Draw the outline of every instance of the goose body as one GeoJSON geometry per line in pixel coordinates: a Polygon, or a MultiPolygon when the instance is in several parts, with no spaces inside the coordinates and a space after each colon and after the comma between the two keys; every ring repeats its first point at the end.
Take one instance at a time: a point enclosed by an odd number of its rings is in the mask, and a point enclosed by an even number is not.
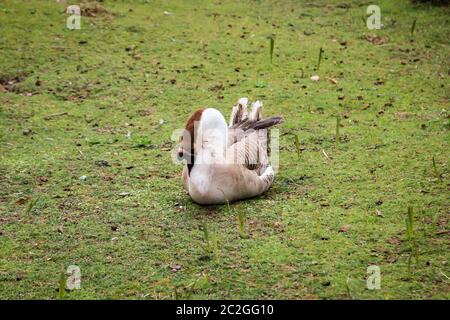
{"type": "Polygon", "coordinates": [[[252,197],[262,194],[269,189],[274,179],[274,172],[269,163],[267,147],[268,139],[268,128],[280,122],[281,118],[277,117],[261,120],[261,112],[262,104],[258,101],[254,103],[251,113],[247,113],[247,98],[242,98],[233,108],[228,126],[222,114],[214,108],[198,109],[188,120],[183,135],[178,153],[178,157],[186,160],[182,175],[184,187],[194,201],[204,205],[225,203],[252,197]]]}

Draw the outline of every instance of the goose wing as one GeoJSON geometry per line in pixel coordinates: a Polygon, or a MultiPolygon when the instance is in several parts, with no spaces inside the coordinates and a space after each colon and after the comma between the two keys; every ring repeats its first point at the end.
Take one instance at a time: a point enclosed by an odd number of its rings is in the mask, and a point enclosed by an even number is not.
{"type": "Polygon", "coordinates": [[[228,131],[228,144],[227,161],[241,165],[250,170],[257,170],[262,173],[269,166],[267,145],[268,143],[268,129],[282,121],[282,117],[273,117],[266,119],[262,119],[262,103],[258,101],[252,104],[252,109],[250,113],[247,112],[247,106],[248,100],[242,97],[238,102],[236,106],[233,107],[230,118],[230,125],[228,131]]]}
{"type": "Polygon", "coordinates": [[[258,101],[252,104],[252,110],[249,114],[247,111],[247,105],[248,101],[247,98],[241,98],[238,102],[236,106],[233,107],[230,118],[230,124],[228,130],[228,145],[230,146],[255,131],[269,128],[278,124],[283,121],[281,117],[273,117],[265,119],[262,119],[262,103],[258,101]]]}
{"type": "Polygon", "coordinates": [[[249,170],[258,170],[258,172],[263,172],[269,163],[268,158],[267,142],[268,142],[266,129],[260,130],[250,130],[237,141],[227,148],[227,163],[240,165],[249,170]]]}

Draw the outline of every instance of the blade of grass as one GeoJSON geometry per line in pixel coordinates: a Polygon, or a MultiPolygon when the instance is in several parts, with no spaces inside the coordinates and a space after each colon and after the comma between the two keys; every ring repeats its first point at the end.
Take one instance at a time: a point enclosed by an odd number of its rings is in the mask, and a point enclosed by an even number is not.
{"type": "Polygon", "coordinates": [[[204,222],[203,225],[203,229],[205,244],[205,254],[209,257],[211,252],[210,237],[207,226],[206,222],[204,222]]]}
{"type": "Polygon", "coordinates": [[[339,114],[336,117],[336,133],[335,140],[336,144],[339,144],[340,142],[340,128],[341,118],[339,114]]]}
{"type": "Polygon", "coordinates": [[[196,285],[199,280],[199,278],[197,278],[194,282],[190,283],[186,288],[187,293],[186,294],[183,298],[184,300],[188,300],[190,299],[192,295],[196,285]]]}
{"type": "Polygon", "coordinates": [[[345,282],[347,294],[349,297],[349,298],[353,300],[354,299],[351,293],[350,284],[350,278],[351,277],[347,276],[346,283],[345,282]]]}
{"type": "Polygon", "coordinates": [[[38,200],[38,198],[33,199],[32,197],[28,203],[27,207],[25,209],[24,214],[27,215],[28,215],[36,204],[38,200]]]}
{"type": "Polygon", "coordinates": [[[323,48],[320,48],[319,53],[319,57],[318,59],[317,70],[321,69],[320,68],[321,62],[324,51],[323,48]]]}
{"type": "Polygon", "coordinates": [[[64,299],[65,294],[66,280],[67,282],[66,276],[64,272],[61,272],[59,282],[59,298],[60,300],[64,299]]]}
{"type": "Polygon", "coordinates": [[[273,36],[269,36],[270,46],[270,62],[272,65],[273,59],[274,45],[275,41],[275,37],[272,35],[273,36]]]}
{"type": "Polygon", "coordinates": [[[297,133],[295,136],[294,134],[295,144],[295,145],[297,153],[298,160],[300,160],[300,153],[301,155],[300,144],[299,139],[297,133]]]}
{"type": "Polygon", "coordinates": [[[239,211],[237,215],[238,224],[239,232],[239,236],[244,239],[247,239],[248,237],[248,236],[245,231],[245,219],[244,215],[242,211],[239,211]]]}
{"type": "Polygon", "coordinates": [[[218,245],[218,240],[216,236],[213,239],[213,252],[215,257],[216,263],[217,264],[219,265],[220,263],[220,257],[218,245]]]}
{"type": "Polygon", "coordinates": [[[179,298],[178,289],[176,285],[174,287],[174,300],[179,300],[179,298]]]}
{"type": "Polygon", "coordinates": [[[319,238],[321,238],[322,233],[321,228],[321,226],[319,218],[317,218],[315,228],[316,226],[316,236],[319,238]]]}
{"type": "Polygon", "coordinates": [[[442,178],[437,168],[435,158],[433,155],[432,159],[432,163],[434,171],[435,174],[437,178],[441,181],[442,181],[442,178]]]}
{"type": "Polygon", "coordinates": [[[406,222],[407,232],[408,241],[410,241],[410,243],[413,239],[413,209],[412,207],[408,207],[407,214],[406,222]]]}
{"type": "Polygon", "coordinates": [[[414,19],[414,20],[411,27],[411,38],[413,35],[415,30],[417,19],[414,19]]]}
{"type": "Polygon", "coordinates": [[[408,207],[407,211],[406,224],[406,230],[409,247],[410,255],[408,259],[408,267],[409,273],[411,269],[411,265],[412,257],[414,257],[416,261],[417,264],[418,262],[418,250],[414,232],[414,214],[413,209],[412,207],[408,207]]]}

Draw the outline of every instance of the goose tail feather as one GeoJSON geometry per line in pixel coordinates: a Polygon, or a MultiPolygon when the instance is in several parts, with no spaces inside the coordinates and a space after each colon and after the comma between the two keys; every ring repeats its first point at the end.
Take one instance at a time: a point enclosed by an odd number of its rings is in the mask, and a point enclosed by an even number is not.
{"type": "Polygon", "coordinates": [[[275,117],[268,118],[266,119],[260,120],[254,123],[254,126],[250,127],[253,128],[255,130],[267,129],[280,123],[283,121],[282,117],[277,116],[275,117]]]}

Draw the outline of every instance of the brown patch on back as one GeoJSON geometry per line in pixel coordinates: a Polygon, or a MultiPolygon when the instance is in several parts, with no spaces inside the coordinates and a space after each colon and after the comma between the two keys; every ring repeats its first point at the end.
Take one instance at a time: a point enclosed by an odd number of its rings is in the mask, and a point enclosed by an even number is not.
{"type": "Polygon", "coordinates": [[[191,139],[191,145],[193,148],[194,126],[196,121],[200,121],[204,109],[199,109],[193,113],[189,118],[187,121],[185,129],[189,132],[191,139]]]}
{"type": "Polygon", "coordinates": [[[190,141],[190,150],[187,151],[190,152],[191,156],[191,160],[188,164],[188,170],[190,174],[190,172],[194,164],[195,159],[194,158],[194,143],[195,139],[194,135],[195,123],[196,121],[200,121],[202,114],[205,109],[199,109],[193,113],[189,118],[186,123],[185,130],[189,133],[190,141]]]}

